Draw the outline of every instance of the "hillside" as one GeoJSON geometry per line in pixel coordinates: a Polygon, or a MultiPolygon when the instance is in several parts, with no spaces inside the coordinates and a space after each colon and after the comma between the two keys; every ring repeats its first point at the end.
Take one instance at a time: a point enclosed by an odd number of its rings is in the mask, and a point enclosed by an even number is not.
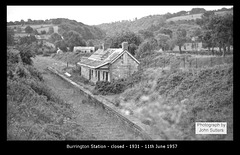
{"type": "MultiPolygon", "coordinates": [[[[167,19],[166,22],[174,21],[175,23],[175,21],[184,20],[195,20],[199,18],[200,20],[203,13],[198,13],[200,14],[195,14],[189,15],[179,16],[167,19]]],[[[228,13],[233,14],[233,10],[229,10],[231,11],[218,11],[214,13],[217,15],[223,15],[228,13]]]]}
{"type": "Polygon", "coordinates": [[[92,26],[86,25],[80,22],[78,22],[74,20],[65,19],[61,19],[61,22],[59,22],[58,27],[58,33],[63,34],[65,32],[69,32],[67,31],[73,30],[77,32],[82,35],[83,39],[87,40],[92,39],[102,39],[105,37],[105,33],[102,30],[95,26],[92,26]]]}
{"type": "Polygon", "coordinates": [[[162,25],[165,21],[166,20],[164,16],[160,15],[152,15],[148,16],[132,21],[125,20],[125,21],[109,23],[99,24],[101,25],[95,25],[99,28],[105,31],[107,35],[111,35],[110,36],[117,32],[121,32],[123,30],[129,30],[136,33],[137,32],[140,30],[147,29],[151,27],[152,26],[157,26],[162,25]]]}
{"type": "MultiPolygon", "coordinates": [[[[127,30],[137,33],[140,29],[141,30],[147,29],[152,31],[156,31],[162,27],[164,26],[166,27],[173,26],[174,24],[173,25],[169,25],[169,21],[180,22],[176,24],[176,25],[181,24],[186,24],[191,25],[194,23],[190,23],[190,20],[195,20],[199,18],[201,18],[202,13],[196,13],[198,14],[194,14],[175,16],[170,18],[168,17],[169,15],[168,14],[160,15],[152,15],[133,20],[134,21],[126,20],[116,22],[108,23],[104,23],[99,25],[95,25],[99,28],[105,31],[107,35],[111,35],[110,36],[118,32],[124,31],[127,30]]],[[[233,13],[233,10],[227,10],[225,11],[215,11],[215,14],[222,15],[228,13],[233,13]]],[[[179,11],[182,12],[187,12],[185,11],[179,11]]]]}
{"type": "Polygon", "coordinates": [[[24,36],[24,34],[26,34],[24,29],[28,26],[30,26],[34,29],[36,29],[40,34],[40,32],[45,30],[48,34],[49,28],[49,27],[53,27],[55,33],[63,34],[65,32],[69,32],[67,31],[73,30],[77,32],[82,36],[84,40],[95,39],[102,39],[105,37],[105,33],[102,30],[95,26],[92,26],[86,25],[80,22],[76,22],[78,21],[62,18],[57,18],[55,19],[51,19],[51,23],[45,24],[29,24],[27,23],[23,25],[10,25],[7,27],[11,27],[16,33],[16,35],[20,36],[24,36]],[[17,29],[21,28],[20,29],[20,30],[17,29]]]}

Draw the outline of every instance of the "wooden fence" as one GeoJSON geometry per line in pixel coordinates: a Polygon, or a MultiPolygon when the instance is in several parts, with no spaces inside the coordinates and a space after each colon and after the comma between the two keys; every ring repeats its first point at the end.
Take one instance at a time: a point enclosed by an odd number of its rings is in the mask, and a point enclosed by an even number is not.
{"type": "Polygon", "coordinates": [[[152,61],[144,66],[149,67],[159,67],[166,68],[164,67],[179,68],[197,68],[208,67],[212,67],[217,65],[228,64],[233,63],[233,56],[228,56],[224,57],[218,56],[220,57],[200,57],[182,56],[172,56],[168,57],[164,56],[163,57],[159,57],[155,59],[151,60],[152,61]]]}

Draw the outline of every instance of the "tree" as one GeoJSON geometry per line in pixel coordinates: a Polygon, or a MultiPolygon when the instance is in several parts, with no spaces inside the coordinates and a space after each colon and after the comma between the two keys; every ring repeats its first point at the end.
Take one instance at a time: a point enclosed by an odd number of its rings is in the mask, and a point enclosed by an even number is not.
{"type": "Polygon", "coordinates": [[[22,27],[25,23],[23,19],[20,21],[21,26],[22,24],[22,27]]]}
{"type": "Polygon", "coordinates": [[[50,26],[48,30],[48,34],[53,34],[54,33],[54,29],[53,26],[50,26]]]}
{"type": "Polygon", "coordinates": [[[207,12],[203,14],[202,19],[202,20],[197,23],[202,27],[202,28],[204,32],[203,39],[205,42],[205,43],[210,44],[206,42],[208,42],[211,41],[211,45],[214,46],[218,46],[221,53],[221,48],[223,48],[223,56],[225,56],[226,48],[227,47],[228,47],[228,51],[230,51],[230,47],[233,43],[233,15],[229,14],[221,15],[223,16],[216,15],[215,16],[213,12],[207,12]]]}
{"type": "Polygon", "coordinates": [[[27,24],[32,24],[34,22],[30,19],[29,18],[27,22],[29,23],[27,24]]]}
{"type": "Polygon", "coordinates": [[[89,47],[94,46],[93,41],[94,40],[89,40],[86,42],[87,46],[91,46],[89,47]]]}
{"type": "Polygon", "coordinates": [[[35,35],[39,35],[38,31],[37,31],[35,28],[33,32],[34,34],[35,35]]]}
{"type": "Polygon", "coordinates": [[[25,29],[25,32],[30,34],[31,33],[33,32],[33,28],[29,26],[28,25],[25,29]]]}
{"type": "Polygon", "coordinates": [[[165,28],[160,28],[156,33],[156,34],[161,33],[167,35],[169,35],[170,38],[172,38],[173,31],[171,29],[165,28]]]}
{"type": "Polygon", "coordinates": [[[78,32],[74,31],[71,30],[71,31],[63,33],[63,35],[65,42],[70,49],[72,51],[75,45],[76,46],[86,46],[86,42],[85,41],[82,37],[78,32]]]}
{"type": "Polygon", "coordinates": [[[138,32],[141,36],[143,39],[144,40],[148,38],[154,37],[153,32],[152,32],[148,30],[139,30],[139,32],[138,32]]]}
{"type": "Polygon", "coordinates": [[[7,28],[7,45],[13,45],[14,43],[14,32],[11,28],[7,28]]]}
{"type": "Polygon", "coordinates": [[[161,49],[162,47],[163,52],[164,51],[169,49],[169,45],[168,47],[167,41],[171,38],[167,35],[163,34],[159,33],[161,34],[159,34],[155,37],[158,43],[158,45],[161,49]]]}
{"type": "Polygon", "coordinates": [[[192,34],[193,36],[197,37],[201,36],[202,32],[203,31],[199,28],[198,28],[194,30],[192,34]]]}
{"type": "Polygon", "coordinates": [[[17,33],[21,33],[22,31],[21,27],[18,26],[17,29],[17,33]]]}
{"type": "Polygon", "coordinates": [[[184,29],[179,29],[181,28],[177,29],[177,30],[175,34],[175,43],[178,47],[179,46],[180,55],[182,52],[181,48],[184,44],[185,42],[186,44],[187,39],[186,35],[187,37],[187,31],[184,29]]]}
{"type": "Polygon", "coordinates": [[[57,41],[62,40],[61,35],[58,34],[58,33],[55,33],[51,34],[51,35],[49,39],[51,43],[55,43],[57,41]]]}
{"type": "Polygon", "coordinates": [[[209,52],[211,47],[212,49],[212,53],[214,56],[214,50],[213,50],[215,46],[213,38],[211,36],[211,32],[209,31],[204,31],[203,36],[202,34],[203,48],[208,48],[208,50],[209,52]]]}
{"type": "Polygon", "coordinates": [[[31,58],[35,57],[35,53],[33,48],[32,45],[28,45],[24,44],[25,45],[21,45],[19,48],[21,58],[23,63],[28,65],[32,65],[33,62],[31,58]]]}
{"type": "Polygon", "coordinates": [[[128,44],[136,44],[134,45],[139,46],[142,41],[141,37],[133,32],[129,31],[123,31],[120,33],[116,33],[115,35],[111,36],[109,36],[105,37],[104,41],[110,43],[110,47],[114,48],[118,48],[121,47],[122,42],[128,42],[128,44]]]}
{"type": "Polygon", "coordinates": [[[67,51],[67,45],[64,40],[56,40],[58,41],[54,42],[55,47],[60,49],[65,52],[67,51]]]}
{"type": "Polygon", "coordinates": [[[227,14],[223,16],[216,16],[210,21],[210,25],[212,25],[212,34],[214,41],[222,47],[223,47],[223,55],[221,56],[225,56],[226,51],[226,47],[228,47],[228,51],[230,52],[230,45],[234,44],[233,43],[233,15],[229,14],[227,14]]]}
{"type": "Polygon", "coordinates": [[[129,46],[129,52],[134,56],[136,51],[138,47],[138,46],[133,43],[132,42],[129,46]]]}
{"type": "Polygon", "coordinates": [[[193,8],[190,12],[190,14],[197,14],[206,12],[207,11],[203,8],[193,8]]]}
{"type": "Polygon", "coordinates": [[[173,50],[175,46],[175,40],[171,38],[167,40],[166,44],[168,45],[168,49],[171,50],[173,50]]]}
{"type": "Polygon", "coordinates": [[[153,38],[151,38],[144,41],[144,42],[139,45],[136,55],[136,57],[141,59],[142,58],[146,57],[148,55],[154,54],[154,50],[157,49],[158,45],[157,42],[157,40],[153,38]]]}
{"type": "Polygon", "coordinates": [[[34,43],[32,42],[36,42],[37,38],[36,40],[35,36],[31,35],[29,36],[21,37],[20,40],[20,45],[23,44],[29,44],[27,45],[34,43]]]}

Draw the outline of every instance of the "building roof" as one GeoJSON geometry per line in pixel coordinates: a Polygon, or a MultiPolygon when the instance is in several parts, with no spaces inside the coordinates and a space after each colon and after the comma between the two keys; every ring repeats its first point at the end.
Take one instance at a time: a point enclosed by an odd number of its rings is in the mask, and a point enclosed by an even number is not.
{"type": "Polygon", "coordinates": [[[41,39],[44,40],[45,39],[46,40],[50,38],[50,35],[35,35],[36,39],[41,40],[41,39]]]}
{"type": "Polygon", "coordinates": [[[74,49],[78,50],[82,50],[95,49],[95,47],[87,47],[79,46],[75,46],[74,49]]]}
{"type": "Polygon", "coordinates": [[[79,46],[75,46],[73,50],[73,51],[82,50],[93,50],[94,52],[95,48],[96,47],[87,47],[79,46]]]}
{"type": "Polygon", "coordinates": [[[122,48],[109,48],[105,50],[101,49],[99,49],[90,56],[91,57],[86,58],[82,58],[80,62],[76,63],[79,65],[86,66],[92,68],[98,68],[105,65],[109,63],[112,63],[119,58],[122,54],[126,52],[129,55],[138,63],[140,62],[130,54],[127,50],[123,50],[122,48]]]}

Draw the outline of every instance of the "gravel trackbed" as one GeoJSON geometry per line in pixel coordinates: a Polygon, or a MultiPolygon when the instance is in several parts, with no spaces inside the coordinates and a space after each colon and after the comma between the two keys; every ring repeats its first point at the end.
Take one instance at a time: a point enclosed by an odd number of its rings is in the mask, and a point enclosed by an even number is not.
{"type": "Polygon", "coordinates": [[[88,104],[87,99],[79,90],[57,76],[45,71],[46,68],[50,66],[54,63],[62,63],[49,57],[38,56],[34,58],[34,66],[40,71],[44,73],[43,76],[46,83],[59,97],[67,102],[67,103],[72,104],[74,111],[73,118],[75,118],[70,121],[79,125],[87,132],[81,134],[87,134],[91,133],[94,138],[88,140],[143,140],[138,136],[136,135],[121,124],[121,121],[117,120],[116,118],[109,115],[102,108],[98,107],[88,104]]]}

